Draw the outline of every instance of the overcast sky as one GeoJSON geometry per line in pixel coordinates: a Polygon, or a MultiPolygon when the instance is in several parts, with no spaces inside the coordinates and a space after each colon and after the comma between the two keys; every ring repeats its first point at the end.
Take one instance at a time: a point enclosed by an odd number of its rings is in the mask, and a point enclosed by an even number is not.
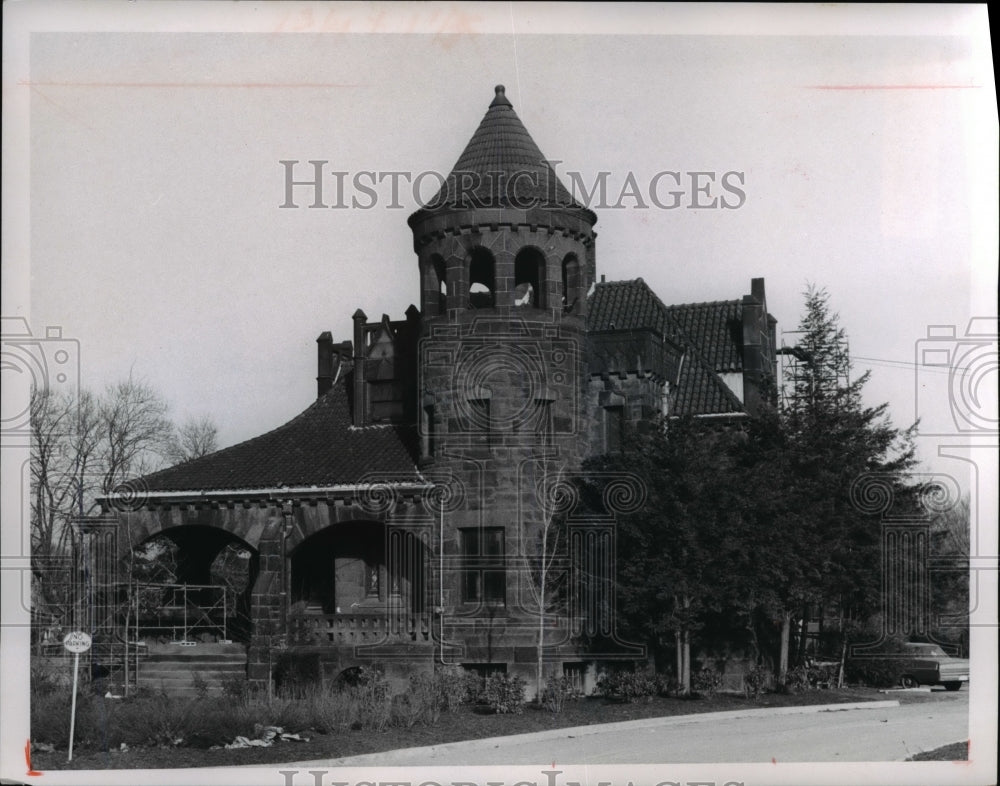
{"type": "MultiPolygon", "coordinates": [[[[372,209],[284,209],[284,161],[328,160],[327,169],[348,172],[450,172],[500,84],[543,153],[590,185],[606,171],[610,204],[615,203],[631,172],[644,197],[658,172],[742,172],[745,201],[738,209],[690,209],[690,187],[679,209],[641,208],[629,197],[618,210],[597,206],[597,266],[609,280],[643,277],[667,304],[739,298],[755,276],[766,278],[768,306],[783,332],[796,329],[807,283],[826,288],[849,336],[856,374],[872,369],[867,403],[889,402],[894,423],[905,427],[920,413],[939,432],[953,431],[947,373],[916,373],[917,344],[931,325],[953,325],[961,337],[971,317],[996,316],[997,208],[997,115],[984,7],[816,7],[404,6],[105,4],[62,6],[36,2],[3,9],[21,22],[4,33],[4,317],[24,316],[37,336],[53,325],[79,344],[80,379],[92,389],[134,373],[166,396],[177,420],[206,414],[218,424],[224,446],[255,436],[292,418],[315,398],[316,335],[349,338],[354,310],[397,318],[419,298],[418,271],[406,218],[419,204],[405,186],[394,209],[385,183],[372,209]]],[[[966,356],[981,369],[981,404],[995,414],[996,336],[966,356]]],[[[922,437],[921,454],[935,469],[964,477],[961,463],[935,457],[939,446],[961,439],[922,437]]]]}
{"type": "MultiPolygon", "coordinates": [[[[354,310],[397,318],[419,297],[417,266],[406,218],[419,203],[403,178],[395,209],[390,181],[382,181],[372,208],[310,209],[311,189],[296,188],[297,209],[283,209],[285,171],[279,160],[300,160],[295,177],[311,178],[310,160],[326,160],[325,202],[336,202],[334,170],[346,172],[344,201],[372,201],[351,184],[358,171],[448,172],[477,126],[499,82],[544,154],[556,160],[564,183],[572,170],[590,188],[605,170],[609,208],[597,204],[597,270],[610,280],[643,277],[667,304],[737,298],[748,292],[751,277],[765,277],[769,309],[784,332],[796,329],[807,283],[827,288],[849,336],[857,374],[870,367],[869,403],[888,401],[898,426],[915,419],[915,344],[932,324],[956,325],[962,335],[970,316],[996,314],[992,293],[996,246],[983,245],[995,227],[995,117],[988,114],[993,78],[968,35],[551,35],[527,17],[516,35],[73,33],[37,33],[30,43],[30,320],[36,334],[52,324],[80,342],[82,382],[96,389],[131,372],[164,393],[178,419],[206,414],[218,423],[223,444],[232,444],[279,425],[301,411],[315,396],[315,338],[323,329],[348,339],[354,310]],[[681,173],[680,208],[657,208],[648,191],[662,170],[681,173]],[[691,202],[741,201],[717,182],[725,172],[738,172],[746,199],[738,209],[690,209],[691,202]],[[699,196],[691,188],[691,172],[715,172],[716,184],[699,196]],[[641,194],[618,200],[632,173],[641,194]]],[[[673,175],[657,182],[657,201],[670,205],[673,175]]],[[[650,21],[669,30],[670,9],[649,8],[650,21]]],[[[943,384],[936,405],[947,406],[947,374],[927,377],[943,384]]],[[[434,193],[435,178],[422,180],[424,199],[434,193]]]]}

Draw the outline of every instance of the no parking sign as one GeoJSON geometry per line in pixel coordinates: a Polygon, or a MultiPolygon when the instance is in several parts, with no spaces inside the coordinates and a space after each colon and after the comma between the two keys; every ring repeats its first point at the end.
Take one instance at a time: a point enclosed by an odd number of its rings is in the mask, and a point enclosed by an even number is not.
{"type": "Polygon", "coordinates": [[[67,634],[63,640],[63,644],[66,650],[75,654],[79,654],[88,651],[93,643],[90,635],[81,631],[75,631],[67,634]]]}
{"type": "Polygon", "coordinates": [[[67,634],[63,640],[64,648],[69,652],[74,654],[70,729],[69,738],[68,761],[72,760],[75,726],[75,717],[79,659],[80,654],[89,650],[92,644],[92,639],[90,635],[81,631],[75,631],[67,634]]]}

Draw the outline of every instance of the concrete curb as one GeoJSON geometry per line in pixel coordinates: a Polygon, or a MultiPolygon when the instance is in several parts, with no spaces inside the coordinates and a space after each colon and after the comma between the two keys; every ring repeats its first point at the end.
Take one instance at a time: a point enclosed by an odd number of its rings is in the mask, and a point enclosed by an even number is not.
{"type": "Polygon", "coordinates": [[[409,756],[456,750],[462,747],[475,745],[496,747],[502,744],[515,746],[531,741],[542,741],[585,736],[607,732],[636,730],[751,717],[881,709],[901,706],[897,700],[879,700],[858,702],[737,710],[670,716],[564,728],[506,736],[459,741],[421,747],[399,749],[339,758],[297,762],[288,766],[307,767],[312,766],[323,767],[357,765],[376,763],[391,766],[391,757],[395,754],[404,752],[409,756]]]}

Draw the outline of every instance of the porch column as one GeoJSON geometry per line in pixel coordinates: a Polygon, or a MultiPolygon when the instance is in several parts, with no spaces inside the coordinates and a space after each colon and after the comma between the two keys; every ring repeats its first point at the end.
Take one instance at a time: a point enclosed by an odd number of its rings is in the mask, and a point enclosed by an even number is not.
{"type": "Polygon", "coordinates": [[[253,687],[266,687],[269,683],[277,651],[284,648],[287,631],[283,628],[284,614],[282,604],[284,600],[282,554],[284,538],[284,517],[280,507],[271,503],[267,509],[258,511],[258,515],[266,516],[263,533],[258,544],[259,570],[251,595],[251,617],[254,628],[248,652],[248,680],[253,687]]]}

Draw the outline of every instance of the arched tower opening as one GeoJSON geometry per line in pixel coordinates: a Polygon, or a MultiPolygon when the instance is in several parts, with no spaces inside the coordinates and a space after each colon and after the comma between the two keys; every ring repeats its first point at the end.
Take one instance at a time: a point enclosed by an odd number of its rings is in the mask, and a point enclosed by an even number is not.
{"type": "Polygon", "coordinates": [[[470,252],[468,259],[469,269],[469,307],[474,309],[493,308],[496,303],[496,265],[494,256],[485,248],[478,246],[470,252]]]}
{"type": "Polygon", "coordinates": [[[528,246],[521,249],[515,258],[514,269],[514,306],[541,309],[546,308],[546,262],[544,254],[536,247],[528,246]]]}
{"type": "Polygon", "coordinates": [[[563,312],[568,314],[579,313],[579,301],[582,294],[580,290],[581,278],[581,266],[577,255],[569,252],[563,259],[561,266],[561,297],[563,312]]]}

